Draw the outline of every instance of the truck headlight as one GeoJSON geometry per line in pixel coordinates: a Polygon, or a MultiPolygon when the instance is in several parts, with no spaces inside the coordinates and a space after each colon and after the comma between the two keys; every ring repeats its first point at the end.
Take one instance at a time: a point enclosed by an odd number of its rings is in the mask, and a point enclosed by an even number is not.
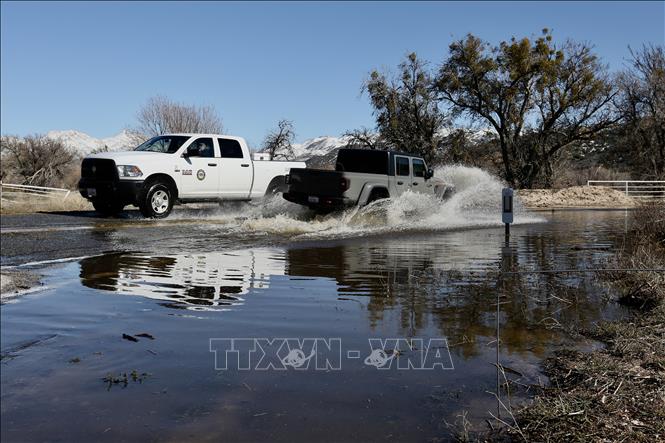
{"type": "Polygon", "coordinates": [[[142,176],[142,172],[137,166],[131,165],[117,165],[117,170],[120,177],[138,177],[142,176]]]}

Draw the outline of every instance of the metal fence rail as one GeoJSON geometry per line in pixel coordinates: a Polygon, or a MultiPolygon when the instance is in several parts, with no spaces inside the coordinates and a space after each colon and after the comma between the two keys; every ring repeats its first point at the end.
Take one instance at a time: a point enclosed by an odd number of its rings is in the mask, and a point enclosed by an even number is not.
{"type": "Polygon", "coordinates": [[[628,180],[587,180],[587,186],[607,187],[624,192],[626,196],[647,199],[665,199],[665,181],[650,181],[628,180]]]}
{"type": "Polygon", "coordinates": [[[21,196],[32,196],[46,198],[60,198],[63,202],[70,195],[71,191],[67,189],[59,188],[46,187],[27,185],[0,183],[0,198],[4,201],[13,201],[12,197],[21,196]]]}

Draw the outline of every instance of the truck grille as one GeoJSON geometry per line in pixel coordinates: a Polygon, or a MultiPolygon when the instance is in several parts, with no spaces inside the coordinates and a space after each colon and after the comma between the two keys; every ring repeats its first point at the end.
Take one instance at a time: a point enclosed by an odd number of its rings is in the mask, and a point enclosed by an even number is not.
{"type": "Polygon", "coordinates": [[[118,175],[115,162],[109,159],[84,159],[81,168],[81,177],[84,178],[108,181],[113,181],[118,180],[118,175]]]}

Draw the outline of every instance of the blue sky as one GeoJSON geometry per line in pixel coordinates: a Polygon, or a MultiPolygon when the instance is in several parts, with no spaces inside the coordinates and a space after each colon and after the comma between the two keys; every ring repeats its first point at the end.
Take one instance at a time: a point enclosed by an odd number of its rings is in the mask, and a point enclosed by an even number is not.
{"type": "Polygon", "coordinates": [[[294,120],[298,140],[321,135],[337,135],[348,129],[374,124],[367,98],[360,95],[360,84],[372,68],[394,68],[410,50],[437,65],[443,58],[450,42],[470,32],[494,43],[516,36],[537,35],[543,27],[551,28],[556,40],[571,39],[591,42],[610,69],[620,69],[628,54],[627,45],[638,47],[647,42],[664,44],[665,2],[479,2],[475,3],[393,2],[332,3],[312,2],[220,3],[132,2],[13,3],[1,2],[1,133],[22,135],[56,129],[78,129],[97,137],[111,136],[134,123],[137,110],[149,97],[160,94],[180,102],[214,105],[221,114],[227,133],[244,136],[256,146],[280,117],[294,120]]]}

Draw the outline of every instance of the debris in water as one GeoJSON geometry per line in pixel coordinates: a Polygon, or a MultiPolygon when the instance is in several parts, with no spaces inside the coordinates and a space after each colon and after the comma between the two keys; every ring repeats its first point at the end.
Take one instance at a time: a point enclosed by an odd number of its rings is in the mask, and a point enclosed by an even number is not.
{"type": "Polygon", "coordinates": [[[155,339],[153,335],[144,332],[144,333],[135,334],[136,337],[140,337],[147,338],[151,340],[153,340],[155,339]]]}
{"type": "Polygon", "coordinates": [[[142,383],[150,374],[146,372],[139,373],[137,370],[132,370],[129,375],[125,373],[118,374],[117,376],[110,373],[105,376],[102,380],[107,384],[107,390],[110,390],[113,385],[122,384],[123,388],[127,386],[130,380],[134,382],[142,383]]]}
{"type": "Polygon", "coordinates": [[[133,342],[137,342],[139,341],[136,337],[123,333],[122,336],[122,338],[133,342]]]}

